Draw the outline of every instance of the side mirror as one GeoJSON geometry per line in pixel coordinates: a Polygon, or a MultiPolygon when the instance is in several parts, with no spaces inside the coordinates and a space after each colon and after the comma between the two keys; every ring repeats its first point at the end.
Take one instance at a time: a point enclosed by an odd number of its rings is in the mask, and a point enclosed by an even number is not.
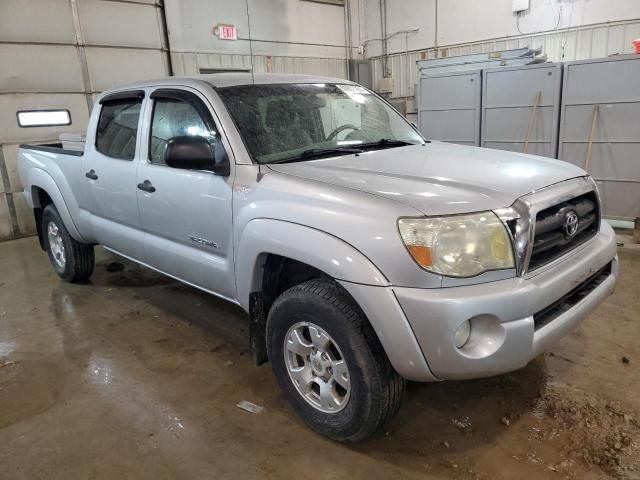
{"type": "Polygon", "coordinates": [[[165,163],[170,167],[182,169],[208,170],[212,170],[214,165],[214,157],[211,146],[207,139],[203,137],[193,136],[182,136],[168,139],[165,152],[165,163]]]}
{"type": "Polygon", "coordinates": [[[166,165],[173,168],[193,170],[208,170],[222,176],[228,176],[230,173],[229,161],[223,146],[218,140],[213,147],[206,137],[194,136],[182,136],[168,139],[164,157],[166,165]]]}

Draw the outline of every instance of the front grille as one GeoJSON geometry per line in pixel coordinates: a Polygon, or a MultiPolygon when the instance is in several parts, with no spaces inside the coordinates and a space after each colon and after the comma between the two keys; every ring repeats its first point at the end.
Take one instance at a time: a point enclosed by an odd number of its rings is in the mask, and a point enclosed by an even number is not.
{"type": "Polygon", "coordinates": [[[535,236],[528,271],[534,270],[546,264],[574,249],[591,238],[597,233],[599,226],[599,203],[595,192],[590,192],[570,200],[538,212],[535,224],[535,236]],[[567,232],[567,218],[574,212],[578,218],[575,234],[571,235],[567,232]]]}
{"type": "Polygon", "coordinates": [[[566,312],[587,296],[607,279],[612,274],[612,264],[611,262],[567,294],[534,315],[534,331],[548,324],[562,314],[566,312]]]}

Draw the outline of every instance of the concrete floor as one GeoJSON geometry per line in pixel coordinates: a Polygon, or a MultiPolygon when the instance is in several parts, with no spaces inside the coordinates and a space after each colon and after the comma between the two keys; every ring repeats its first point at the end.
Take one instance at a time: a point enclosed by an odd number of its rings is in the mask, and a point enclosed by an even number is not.
{"type": "Polygon", "coordinates": [[[97,269],[90,283],[73,285],[60,282],[33,237],[0,244],[0,479],[182,479],[307,478],[503,478],[639,478],[640,385],[640,248],[620,247],[622,278],[615,294],[577,330],[523,370],[492,379],[427,385],[411,384],[406,404],[384,434],[363,445],[345,446],[323,439],[307,429],[281,396],[268,365],[253,368],[247,350],[247,320],[240,309],[125,261],[123,272],[109,273],[105,267],[116,258],[99,248],[97,269]],[[235,407],[242,399],[266,406],[262,414],[249,414],[235,407]]]}

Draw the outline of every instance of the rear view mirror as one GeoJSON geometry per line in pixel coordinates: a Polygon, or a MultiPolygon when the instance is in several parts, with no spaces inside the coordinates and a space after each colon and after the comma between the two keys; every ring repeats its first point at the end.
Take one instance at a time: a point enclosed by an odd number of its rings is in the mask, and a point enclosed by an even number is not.
{"type": "Polygon", "coordinates": [[[194,170],[208,170],[220,175],[225,176],[229,176],[229,162],[224,148],[218,140],[213,146],[207,138],[199,136],[181,136],[168,139],[167,146],[165,152],[165,162],[167,166],[174,168],[194,170]]]}

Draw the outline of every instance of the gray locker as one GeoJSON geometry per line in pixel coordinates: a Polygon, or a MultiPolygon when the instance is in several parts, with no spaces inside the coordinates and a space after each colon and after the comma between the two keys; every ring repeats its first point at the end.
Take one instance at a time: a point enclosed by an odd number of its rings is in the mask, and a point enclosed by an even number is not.
{"type": "Polygon", "coordinates": [[[558,128],[561,100],[562,74],[562,64],[544,63],[525,66],[493,68],[483,71],[482,122],[482,139],[481,143],[483,147],[522,152],[555,158],[557,154],[558,136],[558,128]]]}
{"type": "Polygon", "coordinates": [[[420,130],[427,138],[461,144],[479,146],[480,140],[481,75],[481,71],[447,73],[422,76],[419,80],[418,96],[417,100],[418,108],[418,122],[420,130]]]}
{"type": "Polygon", "coordinates": [[[599,183],[604,213],[607,217],[626,220],[632,220],[640,215],[640,55],[621,55],[602,59],[568,62],[565,67],[558,158],[586,168],[590,141],[591,147],[588,170],[599,183]]]}

